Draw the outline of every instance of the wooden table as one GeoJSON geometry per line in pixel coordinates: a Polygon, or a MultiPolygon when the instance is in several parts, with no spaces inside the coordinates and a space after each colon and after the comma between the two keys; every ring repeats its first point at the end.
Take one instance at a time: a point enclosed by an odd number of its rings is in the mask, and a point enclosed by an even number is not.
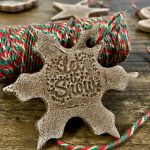
{"type": "MultiPolygon", "coordinates": [[[[136,26],[138,19],[134,14],[134,10],[132,8],[129,4],[130,0],[107,0],[110,7],[112,11],[118,11],[127,9],[127,21],[129,25],[130,29],[130,33],[132,42],[132,50],[126,62],[120,64],[128,71],[137,71],[141,74],[138,79],[129,84],[126,91],[122,92],[110,91],[105,94],[103,100],[104,105],[113,112],[116,116],[116,125],[121,135],[136,121],[146,113],[150,108],[150,55],[146,52],[146,47],[150,45],[150,34],[140,32],[136,30],[136,26]]],[[[18,101],[15,97],[10,97],[2,92],[2,84],[0,87],[0,150],[35,150],[36,148],[38,136],[38,131],[36,130],[35,123],[45,112],[45,107],[43,101],[30,101],[23,104],[18,101]]],[[[53,16],[57,11],[52,8],[52,0],[39,0],[39,6],[30,10],[19,13],[14,14],[0,13],[0,24],[3,25],[25,24],[34,23],[42,23],[50,21],[51,16],[53,16]]],[[[93,145],[97,144],[99,145],[111,142],[114,138],[106,134],[101,136],[97,136],[92,133],[87,126],[79,119],[75,118],[70,120],[66,127],[63,139],[69,143],[78,144],[93,145]]],[[[136,133],[136,134],[125,143],[115,149],[122,150],[150,150],[150,123],[149,121],[141,127],[136,133]]],[[[64,149],[55,145],[50,142],[49,141],[44,149],[55,150],[64,149]]],[[[138,6],[142,7],[150,5],[150,0],[143,0],[138,2],[138,6]]],[[[64,0],[64,2],[72,2],[76,2],[73,0],[64,0]]]]}

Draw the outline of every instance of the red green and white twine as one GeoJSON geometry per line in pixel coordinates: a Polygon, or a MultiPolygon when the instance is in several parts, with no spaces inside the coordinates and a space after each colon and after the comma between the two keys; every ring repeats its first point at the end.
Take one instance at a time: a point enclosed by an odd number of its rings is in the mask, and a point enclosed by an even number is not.
{"type": "Polygon", "coordinates": [[[124,14],[120,13],[115,16],[111,16],[95,18],[86,18],[75,20],[72,19],[68,21],[60,21],[50,22],[46,24],[42,24],[30,25],[26,26],[6,27],[0,28],[0,82],[5,82],[11,80],[17,77],[21,73],[27,73],[34,72],[39,70],[43,64],[41,59],[34,53],[33,47],[36,41],[36,30],[41,31],[46,34],[51,34],[55,35],[58,40],[64,47],[69,48],[76,44],[81,31],[91,29],[95,24],[99,24],[99,31],[96,36],[92,38],[89,42],[89,46],[93,46],[100,43],[103,39],[104,45],[101,56],[99,54],[99,63],[103,66],[110,67],[108,66],[113,66],[125,60],[128,54],[129,50],[130,41],[128,35],[128,29],[123,15],[124,14]]]}
{"type": "Polygon", "coordinates": [[[139,121],[135,122],[131,128],[124,134],[118,139],[117,140],[105,145],[99,146],[83,146],[77,145],[79,146],[74,146],[72,145],[59,140],[56,141],[57,144],[63,147],[68,149],[69,150],[105,150],[113,148],[123,143],[124,142],[133,135],[138,128],[145,122],[150,118],[150,110],[147,114],[142,117],[139,121]]]}

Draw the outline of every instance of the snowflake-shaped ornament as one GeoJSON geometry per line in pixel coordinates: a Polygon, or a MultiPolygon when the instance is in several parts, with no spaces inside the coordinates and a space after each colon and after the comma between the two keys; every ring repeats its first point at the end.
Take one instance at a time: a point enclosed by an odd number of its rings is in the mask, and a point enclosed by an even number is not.
{"type": "Polygon", "coordinates": [[[77,43],[73,48],[67,49],[61,46],[60,44],[53,35],[45,35],[40,32],[37,33],[37,42],[34,48],[35,52],[38,53],[43,60],[44,64],[42,69],[39,72],[31,74],[21,74],[18,78],[16,82],[2,89],[6,92],[10,92],[15,93],[18,98],[22,101],[27,101],[34,98],[42,98],[47,105],[47,111],[43,117],[37,122],[37,127],[39,132],[39,136],[38,145],[37,149],[41,149],[43,146],[49,139],[62,137],[64,130],[64,128],[69,119],[75,117],[79,117],[83,119],[91,128],[96,135],[99,135],[104,133],[108,133],[113,136],[119,138],[120,136],[115,126],[115,117],[113,113],[108,110],[103,106],[101,101],[103,95],[107,90],[114,89],[119,91],[123,91],[127,86],[128,82],[138,76],[138,72],[131,73],[127,73],[122,66],[117,66],[110,68],[105,68],[101,66],[98,62],[98,56],[100,50],[102,49],[101,44],[95,46],[91,48],[87,47],[86,43],[89,38],[94,36],[99,30],[99,26],[97,25],[90,30],[82,32],[77,43]]]}

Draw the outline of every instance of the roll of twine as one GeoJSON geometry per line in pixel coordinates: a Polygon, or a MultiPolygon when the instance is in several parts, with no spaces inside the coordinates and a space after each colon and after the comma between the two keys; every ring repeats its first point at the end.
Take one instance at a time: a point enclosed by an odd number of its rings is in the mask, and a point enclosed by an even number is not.
{"type": "Polygon", "coordinates": [[[46,24],[39,24],[24,26],[8,27],[4,27],[0,29],[0,82],[5,82],[10,81],[17,77],[21,73],[30,73],[38,71],[43,65],[42,61],[34,52],[33,46],[35,45],[36,39],[36,30],[43,32],[45,34],[51,34],[55,35],[58,40],[65,48],[69,48],[74,46],[77,42],[80,35],[81,31],[91,29],[94,25],[99,24],[99,31],[95,37],[91,37],[87,44],[90,46],[93,46],[100,43],[103,39],[104,45],[102,51],[101,49],[102,54],[100,55],[98,60],[101,65],[106,67],[110,67],[115,65],[125,60],[129,52],[129,45],[128,28],[122,13],[120,13],[114,16],[101,17],[97,18],[87,18],[75,20],[72,19],[68,21],[60,21],[50,22],[46,24]]]}

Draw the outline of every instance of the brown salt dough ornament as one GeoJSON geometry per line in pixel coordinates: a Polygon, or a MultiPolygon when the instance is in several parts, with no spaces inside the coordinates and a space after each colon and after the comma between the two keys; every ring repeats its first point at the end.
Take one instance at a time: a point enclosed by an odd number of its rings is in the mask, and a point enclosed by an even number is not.
{"type": "Polygon", "coordinates": [[[146,7],[142,8],[141,10],[139,10],[138,14],[141,19],[150,19],[150,7],[146,7]]]}
{"type": "Polygon", "coordinates": [[[0,0],[0,11],[9,12],[19,12],[23,10],[28,9],[36,5],[38,1],[36,0],[0,0]]]}
{"type": "Polygon", "coordinates": [[[86,44],[87,40],[97,34],[99,28],[98,24],[90,30],[82,32],[77,43],[73,48],[67,49],[61,46],[53,35],[45,35],[39,32],[37,34],[37,42],[35,48],[35,52],[43,59],[44,65],[42,69],[39,72],[31,74],[21,74],[18,78],[16,82],[4,88],[3,91],[7,92],[11,92],[15,94],[22,102],[27,101],[34,98],[40,98],[44,100],[47,105],[47,111],[43,117],[38,121],[37,126],[39,132],[39,136],[38,145],[37,149],[41,149],[49,139],[62,137],[64,130],[64,128],[69,119],[75,117],[79,117],[83,119],[91,128],[96,135],[99,135],[104,133],[108,133],[113,136],[119,138],[120,136],[115,126],[115,118],[114,114],[104,107],[101,102],[103,94],[108,90],[113,89],[121,91],[125,90],[129,81],[137,77],[139,73],[127,73],[122,66],[117,66],[110,68],[105,68],[101,66],[98,62],[98,57],[99,51],[102,47],[102,45],[97,45],[91,48],[87,47],[86,44]]]}
{"type": "Polygon", "coordinates": [[[139,30],[146,32],[150,32],[150,7],[146,7],[142,8],[141,10],[139,10],[138,14],[141,19],[144,19],[140,21],[139,20],[137,27],[139,30]]]}
{"type": "Polygon", "coordinates": [[[137,28],[142,31],[150,33],[150,19],[145,19],[140,21],[139,21],[137,25],[137,28]]]}
{"type": "Polygon", "coordinates": [[[99,14],[104,15],[108,14],[109,10],[108,8],[91,8],[87,5],[89,4],[82,5],[82,2],[76,3],[78,4],[70,5],[72,4],[67,4],[55,2],[53,2],[53,6],[57,9],[62,11],[51,18],[53,20],[60,19],[64,19],[72,17],[79,18],[86,18],[84,17],[88,18],[90,14],[99,14]]]}

